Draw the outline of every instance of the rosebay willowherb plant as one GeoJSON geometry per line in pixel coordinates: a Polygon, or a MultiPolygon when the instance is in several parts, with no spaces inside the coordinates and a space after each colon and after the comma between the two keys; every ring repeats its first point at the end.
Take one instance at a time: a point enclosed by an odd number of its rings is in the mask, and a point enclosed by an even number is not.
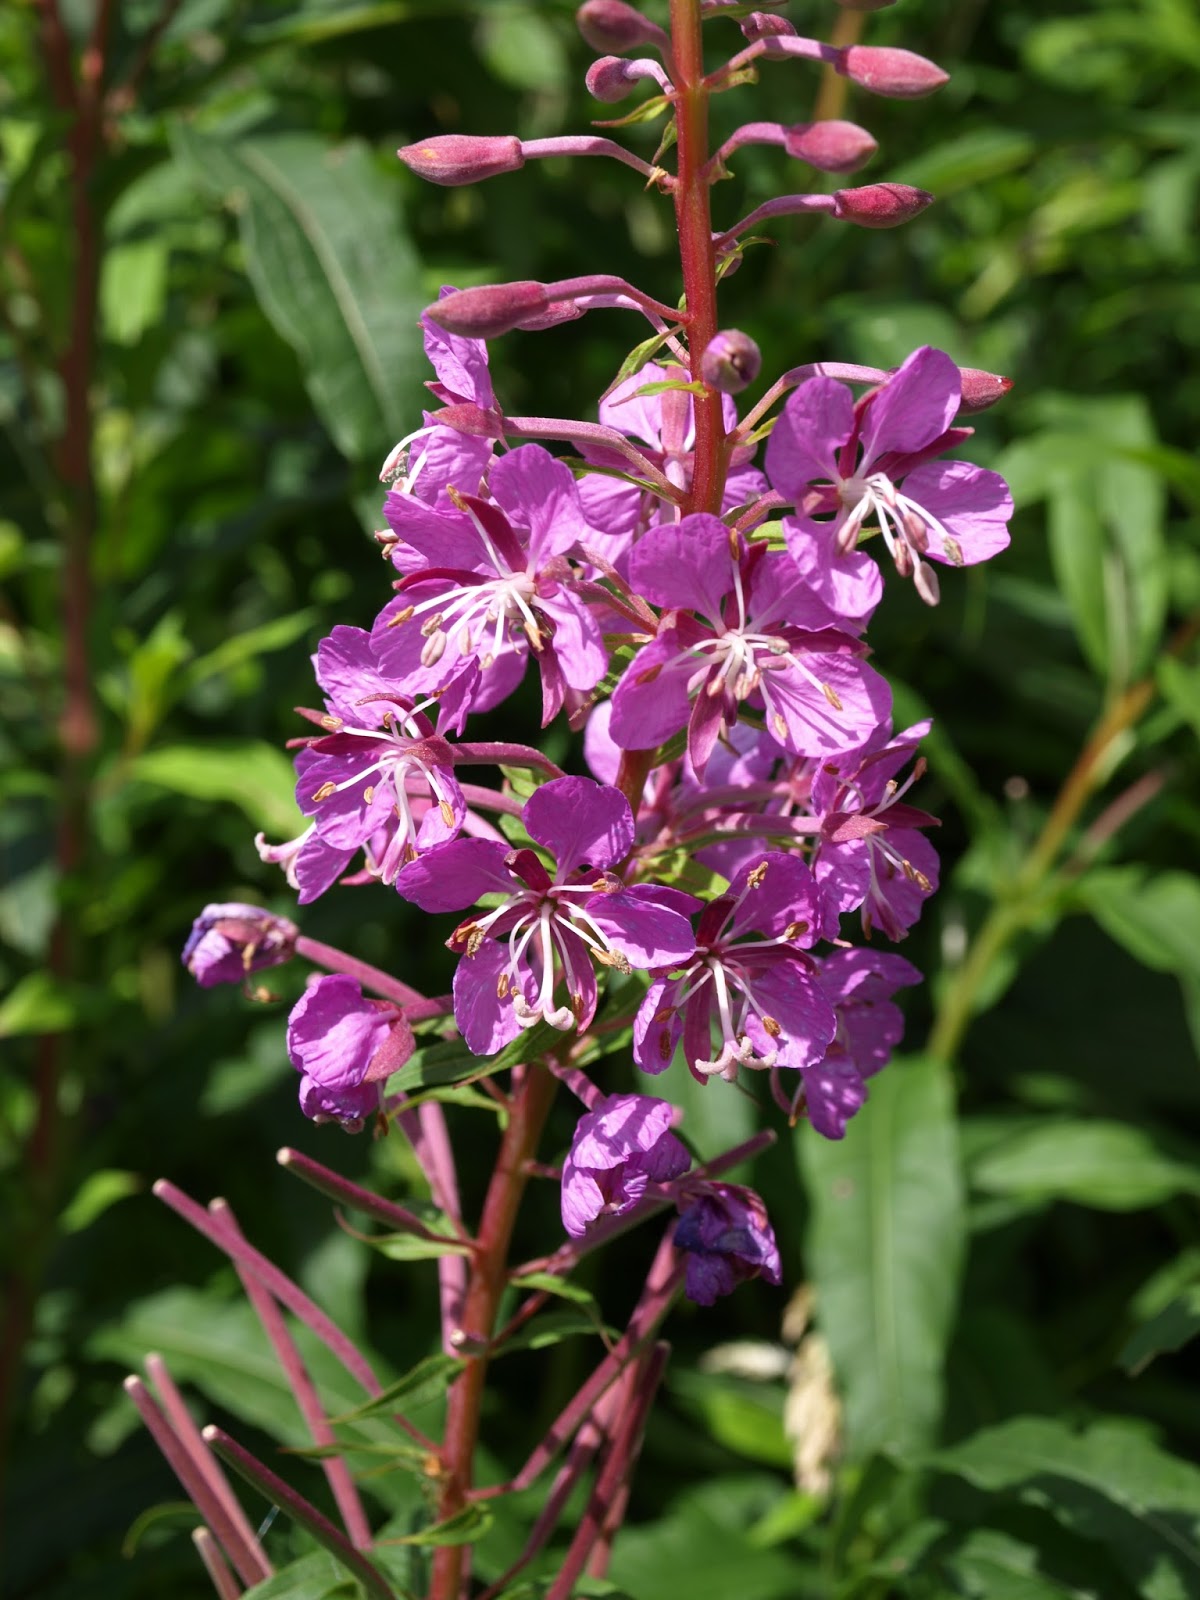
{"type": "Polygon", "coordinates": [[[287,1309],[328,1346],[366,1395],[353,1418],[391,1421],[394,1455],[425,1483],[428,1518],[407,1540],[432,1553],[419,1581],[431,1600],[502,1594],[536,1561],[551,1600],[604,1573],[667,1349],[658,1334],[678,1294],[706,1306],[756,1275],[778,1285],[785,1274],[763,1201],[722,1176],[773,1139],[770,1129],[698,1166],[670,1097],[671,1075],[690,1074],[717,1096],[762,1084],[765,1112],[843,1139],[903,1029],[894,995],[921,975],[880,942],[902,940],[938,883],[931,816],[914,803],[927,724],[893,729],[890,690],[865,641],[889,571],[936,604],[939,567],[977,563],[1005,548],[1011,499],[997,474],[948,457],[971,433],[958,419],[999,399],[1009,384],[926,346],[889,372],[828,361],[791,366],[741,418],[733,398],[760,374],[758,347],[718,317],[718,293],[759,223],[800,212],[876,229],[912,219],[932,197],[894,182],[783,196],[714,228],[709,191],[744,144],[775,145],[821,173],[852,174],[876,149],[869,132],[849,122],[746,123],[714,150],[708,135],[709,99],[752,83],[760,63],[822,62],[870,93],[912,99],[946,81],[935,64],[902,49],[828,45],[799,35],[779,4],[758,12],[728,0],[672,0],[665,29],[620,0],[588,0],[578,11],[594,98],[612,104],[649,89],[634,115],[664,119],[657,158],[646,163],[608,137],[437,136],[398,152],[410,169],[445,186],[510,174],[538,156],[609,156],[631,167],[676,210],[683,294],[675,306],[605,273],[444,291],[422,318],[438,408],[387,457],[382,547],[394,590],[369,628],[337,626],[313,657],[321,698],[294,758],[305,831],[286,843],[258,841],[305,905],[334,887],[382,883],[426,914],[457,958],[452,995],[433,997],[249,904],[213,904],[198,918],[183,958],[201,984],[238,981],[297,956],[318,966],[287,1025],[305,1116],[409,1140],[437,1211],[417,1214],[289,1150],[279,1158],[298,1178],[392,1230],[439,1264],[442,1352],[389,1388],[306,1295],[252,1247],[223,1202],[204,1210],[166,1181],[158,1194],[233,1260],[303,1412],[343,1525],[338,1527],[221,1429],[197,1431],[161,1362],[127,1387],[205,1522],[196,1544],[222,1597],[272,1572],[218,1462],[223,1460],[307,1529],[372,1595],[414,1592],[388,1555],[396,1540],[372,1526],[332,1424],[281,1313],[287,1309]],[[637,1224],[662,1239],[627,1324],[508,1484],[475,1481],[488,1364],[565,1294],[583,1256],[637,1224]],[[599,422],[507,414],[489,376],[487,341],[515,330],[545,330],[603,307],[630,312],[650,325],[600,401],[599,422]],[[514,1225],[554,1096],[565,1088],[583,1107],[561,1170],[562,1238],[534,1263],[509,1260],[514,1225]],[[499,1108],[503,1134],[479,1217],[465,1216],[440,1097],[481,1083],[499,1108]],[[540,675],[543,729],[559,718],[580,734],[590,778],[562,772],[534,743],[472,739],[471,719],[504,704],[533,669],[540,675]],[[470,1547],[499,1495],[539,1486],[544,1499],[519,1560],[473,1587],[470,1547]],[[403,1414],[416,1393],[445,1392],[445,1430],[434,1440],[403,1414]],[[543,1553],[580,1486],[584,1511],[548,1571],[543,1553]],[[710,23],[714,47],[741,27],[741,47],[715,64],[702,50],[710,23]],[[468,781],[475,766],[501,772],[495,785],[468,781]],[[667,1097],[630,1090],[642,1073],[667,1097]]]}

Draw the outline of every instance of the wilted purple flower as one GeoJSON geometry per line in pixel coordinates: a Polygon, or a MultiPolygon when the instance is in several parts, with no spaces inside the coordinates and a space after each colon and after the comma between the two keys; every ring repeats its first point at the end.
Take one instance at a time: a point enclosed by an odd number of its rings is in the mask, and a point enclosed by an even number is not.
{"type": "Polygon", "coordinates": [[[579,1119],[562,1172],[562,1218],[567,1233],[581,1238],[599,1217],[624,1215],[639,1204],[649,1183],[664,1183],[685,1173],[692,1162],[687,1150],[670,1131],[682,1114],[666,1101],[635,1094],[611,1094],[579,1119]]]}
{"type": "Polygon", "coordinates": [[[287,1035],[288,1053],[293,1064],[301,1073],[300,1102],[303,1113],[316,1121],[338,1120],[354,1132],[380,1104],[382,1083],[403,1065],[415,1049],[411,1029],[402,1012],[389,1002],[365,999],[358,981],[342,974],[314,977],[290,1014],[287,1035]]]}
{"type": "Polygon", "coordinates": [[[608,663],[600,628],[572,587],[573,573],[566,556],[590,533],[570,470],[538,445],[525,445],[498,459],[490,472],[488,488],[494,504],[469,495],[452,495],[454,510],[437,510],[398,495],[388,495],[386,515],[402,543],[393,557],[407,574],[396,586],[400,593],[377,618],[372,635],[383,670],[410,694],[439,693],[473,663],[482,671],[471,709],[482,711],[495,706],[516,688],[532,650],[542,674],[544,723],[559,712],[568,692],[593,689],[608,663]]]}
{"type": "Polygon", "coordinates": [[[878,600],[877,585],[854,548],[867,521],[876,521],[901,576],[912,576],[919,594],[931,604],[939,598],[937,580],[925,558],[958,566],[983,561],[1007,547],[1012,500],[1000,475],[960,461],[936,463],[931,459],[962,441],[969,431],[951,427],[962,401],[962,374],[947,354],[924,346],[857,406],[847,386],[826,376],[808,379],[790,394],[767,447],[766,465],[773,487],[797,507],[783,525],[790,553],[817,593],[845,615],[860,615],[878,600]]]}
{"type": "Polygon", "coordinates": [[[734,877],[727,893],[710,902],[700,915],[695,953],[679,975],[656,977],[640,1007],[634,1025],[634,1057],[641,1069],[656,1074],[667,1068],[682,1037],[686,1062],[699,1082],[717,1074],[733,1082],[739,1067],[806,1069],[822,1059],[837,1027],[833,1011],[817,982],[814,962],[804,951],[823,935],[827,913],[811,871],[803,860],[783,852],[761,852],[734,877]]]}
{"type": "Polygon", "coordinates": [[[924,760],[918,760],[908,779],[900,786],[894,775],[911,760],[931,724],[925,720],[889,740],[885,728],[859,750],[825,760],[812,775],[809,807],[822,825],[812,864],[816,879],[839,914],[861,907],[862,926],[868,937],[876,927],[896,941],[919,919],[924,902],[938,885],[938,856],[919,829],[936,826],[936,817],[904,803],[903,796],[924,771],[924,760]]]}
{"type": "Polygon", "coordinates": [[[760,1275],[775,1286],[782,1282],[781,1260],[762,1198],[749,1188],[725,1183],[709,1183],[683,1211],[674,1233],[674,1246],[687,1254],[685,1293],[695,1303],[708,1306],[743,1282],[760,1275]]]}
{"type": "Polygon", "coordinates": [[[183,963],[201,986],[208,987],[221,983],[242,983],[249,973],[285,963],[291,959],[299,931],[292,922],[255,906],[237,903],[207,905],[194,922],[182,954],[183,963]]]}
{"type": "Polygon", "coordinates": [[[486,895],[503,894],[503,903],[460,924],[447,944],[463,954],[454,978],[455,1018],[468,1047],[476,1054],[491,1054],[541,1019],[562,1030],[589,1025],[595,1011],[598,990],[592,960],[627,971],[670,965],[692,953],[693,939],[687,916],[697,902],[675,890],[643,885],[628,888],[608,869],[630,853],[635,829],[628,803],[618,789],[567,776],[540,786],[523,808],[526,832],[557,860],[553,877],[532,849],[512,849],[486,840],[460,840],[434,849],[402,870],[395,887],[427,912],[462,910],[486,895]],[[567,1004],[555,998],[560,981],[566,984],[567,1004]]]}
{"type": "Polygon", "coordinates": [[[611,732],[618,745],[631,749],[652,749],[687,725],[689,758],[701,776],[720,733],[736,724],[742,701],[765,707],[767,728],[792,754],[825,755],[863,743],[888,714],[891,694],[885,681],[861,660],[867,648],[835,626],[838,619],[811,590],[789,558],[760,544],[749,546],[714,516],[698,513],[648,531],[630,554],[630,581],[636,592],[667,611],[657,638],[639,651],[616,687],[611,732]]]}
{"type": "Polygon", "coordinates": [[[904,1019],[891,997],[898,988],[920,982],[920,972],[900,956],[861,948],[838,949],[818,963],[817,980],[837,1015],[837,1032],[823,1060],[805,1072],[799,1089],[773,1073],[772,1088],[779,1105],[795,1119],[803,1106],[816,1130],[829,1139],[842,1139],[847,1123],[867,1099],[865,1080],[884,1068],[903,1034],[904,1019]]]}

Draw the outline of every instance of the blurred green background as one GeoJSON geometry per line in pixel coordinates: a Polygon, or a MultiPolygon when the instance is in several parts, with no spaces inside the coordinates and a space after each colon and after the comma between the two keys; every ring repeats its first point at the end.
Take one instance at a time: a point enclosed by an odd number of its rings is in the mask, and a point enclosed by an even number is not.
{"type": "MultiPolygon", "coordinates": [[[[1200,676],[1191,627],[1200,607],[1200,298],[1195,227],[1200,168],[1200,17],[1192,0],[905,0],[865,20],[864,41],[918,49],[952,71],[951,84],[926,102],[844,101],[881,144],[862,181],[900,179],[934,191],[937,206],[896,233],[787,218],[723,289],[724,318],[760,341],[766,375],[821,357],[893,365],[924,342],[1017,383],[962,454],[1007,473],[1018,504],[1012,549],[988,568],[946,574],[936,612],[891,581],[871,638],[903,719],[936,715],[918,803],[942,816],[943,887],[903,950],[930,978],[909,1001],[907,1048],[841,1146],[786,1134],[754,1171],[781,1237],[787,1292],[814,1285],[816,1328],[790,1372],[755,1380],[701,1355],[735,1338],[778,1347],[785,1296],[757,1284],[668,1326],[676,1350],[611,1576],[639,1600],[791,1600],[802,1595],[1185,1597],[1200,1594],[1200,1408],[1185,1345],[1200,1324],[1200,807],[1196,785],[1200,676]],[[795,1488],[784,1417],[789,1392],[813,1451],[795,1488]],[[824,1351],[846,1408],[837,1425],[824,1351]]],[[[79,121],[47,74],[38,8],[24,0],[0,14],[0,989],[0,1170],[5,1218],[1,1380],[7,1417],[5,1594],[120,1600],[207,1592],[175,1486],[119,1388],[149,1348],[262,1454],[303,1437],[228,1267],[148,1195],[155,1176],[231,1201],[254,1239],[397,1374],[436,1346],[433,1265],[388,1263],[353,1240],[272,1159],[285,1142],[398,1195],[420,1187],[398,1141],[351,1140],[300,1118],[283,1030],[301,969],[271,973],[272,1004],[195,988],[177,962],[192,917],[207,900],[250,899],[287,913],[291,898],[252,840],[296,832],[285,740],[302,731],[291,708],[315,700],[308,655],[334,622],[368,624],[388,592],[375,544],[379,463],[420,418],[425,369],[415,317],[441,285],[612,271],[673,302],[679,292],[670,206],[615,164],[548,161],[472,190],[424,187],[394,160],[395,147],[436,131],[549,136],[587,128],[586,53],[565,0],[127,3],[115,9],[82,227],[69,176],[79,121]],[[98,253],[83,470],[65,454],[75,311],[92,229],[98,253]],[[98,737],[63,757],[59,718],[88,701],[98,737]],[[64,648],[64,593],[87,598],[86,656],[64,648]]],[[[493,345],[497,391],[509,412],[586,416],[642,329],[620,313],[493,345]]],[[[304,928],[434,993],[446,988],[452,960],[394,894],[374,888],[332,893],[303,914],[304,928]]],[[[485,1431],[498,1468],[517,1464],[596,1356],[574,1340],[497,1367],[485,1431]]],[[[811,117],[821,80],[806,65],[767,64],[758,83],[714,103],[714,129],[811,117]]],[[[713,197],[719,224],[810,178],[777,149],[745,149],[713,197]]],[[[748,1099],[674,1084],[705,1154],[756,1123],[748,1099]]],[[[634,1237],[584,1274],[614,1322],[631,1304],[654,1241],[634,1237]]],[[[494,1136],[490,1118],[451,1108],[468,1196],[478,1201],[494,1136]]],[[[379,1518],[423,1514],[412,1481],[397,1472],[373,1482],[379,1518]]],[[[557,1241],[556,1198],[547,1184],[522,1226],[525,1254],[557,1241]]],[[[536,1493],[498,1524],[482,1568],[497,1571],[537,1507],[536,1493]]],[[[94,0],[65,0],[61,14],[77,58],[95,23],[94,0]]],[[[514,738],[535,735],[528,699],[493,719],[514,738]]],[[[265,1538],[277,1563],[306,1547],[280,1520],[265,1538]]],[[[792,7],[798,26],[829,29],[833,6],[792,7]]],[[[617,132],[649,158],[657,124],[617,132]]],[[[565,1149],[571,1118],[561,1107],[545,1149],[565,1149]]],[[[740,35],[715,18],[712,60],[740,35]]]]}

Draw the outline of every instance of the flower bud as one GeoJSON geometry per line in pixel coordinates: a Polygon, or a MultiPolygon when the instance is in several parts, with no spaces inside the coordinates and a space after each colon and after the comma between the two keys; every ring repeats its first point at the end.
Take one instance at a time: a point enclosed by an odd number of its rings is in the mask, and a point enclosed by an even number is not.
{"type": "Polygon", "coordinates": [[[808,124],[799,124],[785,131],[784,147],[788,155],[804,161],[818,170],[833,173],[847,173],[855,171],[867,162],[877,149],[877,143],[867,131],[850,122],[832,119],[808,124]]]}
{"type": "Polygon", "coordinates": [[[661,43],[664,37],[662,30],[624,0],[585,0],[576,13],[576,25],[587,44],[601,53],[621,55],[647,44],[661,43]]]}
{"type": "Polygon", "coordinates": [[[794,25],[785,18],[762,12],[752,12],[741,20],[740,26],[747,39],[752,43],[766,37],[795,36],[797,31],[794,25]]]}
{"type": "Polygon", "coordinates": [[[524,320],[546,310],[550,301],[543,284],[531,280],[519,280],[510,283],[469,288],[446,296],[425,310],[423,317],[452,334],[485,339],[498,336],[515,328],[524,320]]]}
{"type": "Polygon", "coordinates": [[[959,413],[972,413],[985,410],[1005,396],[1013,387],[1013,379],[978,369],[961,368],[962,395],[959,413]]]}
{"type": "Polygon", "coordinates": [[[761,368],[761,353],[755,341],[744,333],[737,330],[722,330],[710,341],[701,356],[700,371],[702,380],[710,387],[724,394],[736,394],[756,379],[761,368]]]}
{"type": "Polygon", "coordinates": [[[447,405],[431,415],[435,423],[471,437],[482,437],[500,439],[504,437],[503,419],[498,412],[485,410],[473,402],[459,402],[447,405]]]}
{"type": "Polygon", "coordinates": [[[397,150],[398,157],[417,175],[442,186],[460,186],[521,169],[524,163],[520,140],[514,136],[475,136],[451,134],[435,136],[397,150]]]}
{"type": "Polygon", "coordinates": [[[835,192],[833,196],[836,217],[869,228],[888,228],[900,225],[923,211],[933,200],[933,195],[912,186],[896,183],[879,183],[835,192]]]}
{"type": "Polygon", "coordinates": [[[628,97],[643,75],[632,70],[633,64],[616,56],[606,55],[595,61],[586,73],[585,84],[592,97],[604,103],[616,103],[628,97]]]}
{"type": "Polygon", "coordinates": [[[900,48],[861,46],[855,45],[847,48],[843,53],[837,70],[861,87],[885,97],[900,98],[916,98],[932,93],[948,81],[948,74],[934,63],[915,53],[900,48]]]}
{"type": "Polygon", "coordinates": [[[255,906],[238,903],[208,905],[195,920],[182,954],[182,961],[201,986],[210,987],[223,982],[242,983],[249,973],[285,963],[291,959],[299,931],[293,923],[255,906]]]}

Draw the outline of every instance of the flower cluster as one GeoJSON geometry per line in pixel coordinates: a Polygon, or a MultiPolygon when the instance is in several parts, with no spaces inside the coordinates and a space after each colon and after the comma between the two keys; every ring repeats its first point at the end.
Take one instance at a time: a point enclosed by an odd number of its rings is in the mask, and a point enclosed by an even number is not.
{"type": "MultiPolygon", "coordinates": [[[[841,1139],[902,1031],[895,991],[920,980],[910,963],[866,940],[902,940],[938,883],[932,816],[911,803],[927,722],[896,732],[889,688],[865,637],[885,589],[878,549],[929,605],[939,600],[937,569],[981,562],[1005,548],[1012,500],[998,475],[948,455],[971,436],[961,418],[1002,395],[1008,383],[922,347],[893,372],[830,364],[792,368],[740,417],[734,397],[757,378],[762,359],[753,339],[716,325],[713,259],[734,268],[746,231],[769,218],[814,210],[859,227],[896,226],[931,198],[899,183],[782,196],[698,246],[686,218],[745,143],[775,144],[821,172],[855,171],[877,148],[865,130],[843,121],[788,128],[749,122],[702,162],[681,142],[677,174],[645,164],[609,139],[442,135],[399,152],[411,170],[445,186],[502,176],[546,155],[616,156],[678,204],[687,310],[669,307],[609,275],[444,289],[422,318],[435,407],[385,460],[382,545],[392,583],[369,630],[337,626],[313,657],[324,708],[303,713],[318,731],[298,741],[296,800],[308,826],[287,844],[259,843],[306,904],[340,881],[383,884],[428,915],[458,914],[441,932],[457,961],[448,1007],[468,1051],[487,1058],[539,1026],[559,1067],[593,1025],[605,981],[613,1029],[628,1028],[637,1069],[729,1081],[757,1073],[784,1114],[841,1139]],[[508,415],[491,382],[486,341],[514,330],[547,329],[603,306],[642,314],[653,330],[600,402],[597,422],[508,415]],[[531,746],[472,743],[472,720],[507,703],[532,667],[540,679],[542,727],[562,716],[582,740],[593,778],[565,775],[531,746]],[[463,767],[488,762],[526,774],[525,796],[463,781],[463,767]]],[[[563,1224],[577,1239],[654,1201],[676,1203],[675,1247],[688,1256],[686,1291],[704,1304],[751,1274],[779,1281],[779,1257],[758,1197],[693,1171],[668,1101],[592,1087],[563,1172],[563,1224]]],[[[359,1127],[414,1044],[405,1005],[365,999],[351,964],[312,982],[292,1014],[288,1040],[306,1113],[359,1127]]],[[[703,81],[709,90],[737,85],[755,61],[823,60],[867,91],[905,99],[933,91],[945,74],[910,52],[807,41],[779,14],[735,9],[746,43],[703,81]]],[[[583,36],[601,55],[587,76],[592,95],[608,104],[651,84],[668,110],[681,86],[669,36],[622,0],[586,0],[579,14],[583,36]]],[[[184,955],[203,983],[235,978],[291,953],[286,924],[236,937],[255,917],[249,907],[211,907],[184,955]]]]}

